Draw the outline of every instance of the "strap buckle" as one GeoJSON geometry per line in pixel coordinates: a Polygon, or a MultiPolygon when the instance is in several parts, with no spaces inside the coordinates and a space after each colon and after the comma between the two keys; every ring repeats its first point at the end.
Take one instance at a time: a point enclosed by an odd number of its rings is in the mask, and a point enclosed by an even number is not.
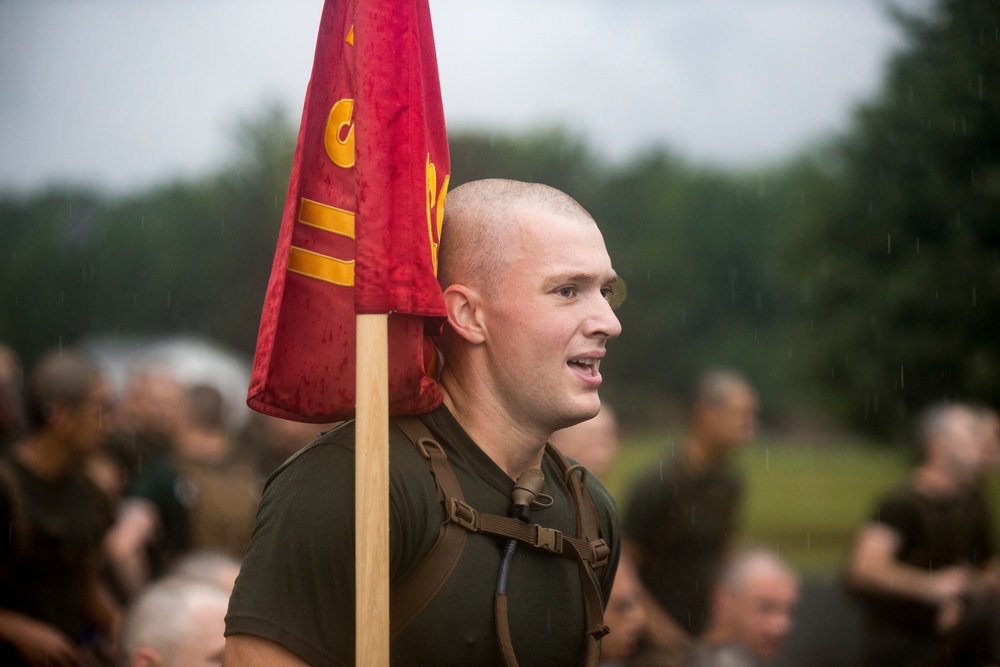
{"type": "Polygon", "coordinates": [[[419,452],[426,461],[432,461],[432,453],[428,448],[429,445],[431,447],[442,455],[445,455],[440,444],[435,440],[429,437],[421,437],[414,442],[414,443],[419,452]]]}
{"type": "Polygon", "coordinates": [[[610,548],[604,539],[599,539],[591,543],[591,547],[593,551],[593,556],[594,560],[592,564],[592,568],[597,569],[605,566],[609,561],[611,551],[610,548]]]}
{"type": "Polygon", "coordinates": [[[477,521],[477,511],[462,500],[457,498],[449,498],[447,507],[449,520],[472,532],[478,532],[477,521]]]}
{"type": "Polygon", "coordinates": [[[561,548],[560,539],[561,535],[560,531],[535,524],[537,527],[537,536],[534,546],[554,553],[561,553],[561,548]]]}

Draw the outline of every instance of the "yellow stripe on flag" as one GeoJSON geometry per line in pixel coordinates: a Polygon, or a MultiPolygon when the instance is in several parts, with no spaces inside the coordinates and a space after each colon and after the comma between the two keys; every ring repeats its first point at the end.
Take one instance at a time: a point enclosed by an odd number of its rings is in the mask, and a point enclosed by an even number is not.
{"type": "Polygon", "coordinates": [[[353,239],[355,238],[355,215],[351,212],[308,199],[303,197],[300,202],[298,222],[353,239]]]}
{"type": "Polygon", "coordinates": [[[288,265],[288,271],[345,287],[352,287],[354,283],[354,261],[345,261],[293,246],[290,249],[288,265]]]}

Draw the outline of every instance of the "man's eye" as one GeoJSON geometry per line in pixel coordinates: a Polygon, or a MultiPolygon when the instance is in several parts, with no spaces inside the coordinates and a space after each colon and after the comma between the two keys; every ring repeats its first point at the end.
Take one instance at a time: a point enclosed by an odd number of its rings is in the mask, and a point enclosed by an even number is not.
{"type": "Polygon", "coordinates": [[[602,288],[601,293],[610,305],[612,309],[616,309],[624,303],[627,295],[627,286],[623,279],[619,276],[612,284],[606,285],[602,288]]]}
{"type": "Polygon", "coordinates": [[[558,296],[566,298],[570,298],[576,295],[576,288],[572,286],[564,286],[556,289],[555,292],[558,296]]]}

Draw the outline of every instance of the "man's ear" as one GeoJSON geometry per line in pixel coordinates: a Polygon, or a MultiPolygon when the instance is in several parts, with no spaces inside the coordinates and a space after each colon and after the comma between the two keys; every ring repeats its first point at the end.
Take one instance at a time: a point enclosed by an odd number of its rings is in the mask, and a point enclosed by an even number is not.
{"type": "Polygon", "coordinates": [[[456,334],[473,344],[480,344],[484,342],[486,337],[486,329],[483,317],[482,301],[478,291],[463,285],[453,284],[444,290],[445,305],[449,324],[456,334]]]}
{"type": "Polygon", "coordinates": [[[130,658],[129,663],[130,667],[160,667],[163,663],[161,657],[157,651],[153,648],[144,646],[137,649],[130,658]]]}

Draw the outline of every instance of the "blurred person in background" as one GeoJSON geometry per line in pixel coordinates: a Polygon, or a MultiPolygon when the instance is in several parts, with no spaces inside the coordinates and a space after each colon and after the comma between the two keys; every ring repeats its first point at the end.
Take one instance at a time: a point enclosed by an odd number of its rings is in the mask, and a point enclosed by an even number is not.
{"type": "Polygon", "coordinates": [[[585,467],[600,478],[605,476],[618,453],[619,444],[617,419],[612,408],[604,403],[597,416],[573,426],[557,431],[551,435],[550,442],[566,456],[585,467]]]}
{"type": "Polygon", "coordinates": [[[119,457],[128,464],[129,480],[139,470],[151,465],[155,466],[162,458],[171,456],[185,419],[185,388],[169,368],[157,365],[147,365],[134,369],[128,376],[122,396],[117,426],[109,438],[109,449],[120,450],[119,457]]]}
{"type": "Polygon", "coordinates": [[[985,405],[979,405],[975,407],[979,422],[980,432],[983,443],[984,464],[989,472],[995,472],[1000,469],[1000,414],[995,408],[985,405]]]}
{"type": "Polygon", "coordinates": [[[0,665],[58,665],[103,664],[101,658],[110,659],[111,646],[118,629],[120,613],[100,577],[100,544],[110,520],[101,494],[84,472],[85,460],[99,449],[111,419],[113,403],[108,383],[95,363],[83,354],[66,348],[46,354],[31,373],[27,385],[27,402],[31,431],[17,443],[0,463],[0,521],[9,526],[8,539],[0,541],[0,665]]]}
{"type": "Polygon", "coordinates": [[[242,562],[231,556],[217,551],[202,550],[189,553],[180,558],[170,570],[168,576],[177,577],[200,581],[214,585],[229,593],[231,593],[242,562]]]}
{"type": "Polygon", "coordinates": [[[1000,567],[993,547],[992,518],[981,487],[985,470],[986,448],[981,417],[973,408],[956,402],[930,406],[919,417],[916,436],[924,457],[908,479],[881,499],[867,524],[858,531],[845,576],[850,589],[856,593],[864,609],[862,645],[865,666],[998,665],[996,628],[988,627],[996,622],[1000,588],[1000,567]]]}
{"type": "Polygon", "coordinates": [[[629,496],[623,521],[624,543],[634,560],[645,588],[650,621],[649,648],[662,655],[673,653],[680,656],[708,624],[711,589],[736,534],[743,495],[743,481],[732,459],[754,438],[758,401],[754,390],[746,380],[730,370],[715,370],[705,373],[696,384],[691,398],[689,427],[676,453],[664,452],[664,459],[636,483],[629,496]]]}
{"type": "Polygon", "coordinates": [[[602,641],[600,667],[625,667],[639,650],[641,640],[647,629],[648,619],[642,600],[642,586],[634,566],[628,556],[623,554],[620,560],[605,613],[604,622],[611,631],[602,641]]]}
{"type": "Polygon", "coordinates": [[[223,589],[206,582],[173,575],[153,583],[146,589],[129,609],[123,622],[121,667],[216,667],[221,666],[225,644],[224,620],[228,604],[229,593],[223,589]]]}
{"type": "Polygon", "coordinates": [[[255,460],[258,474],[263,482],[291,456],[321,435],[332,428],[332,424],[319,424],[299,422],[276,417],[257,412],[251,412],[239,435],[240,446],[255,460]]]}
{"type": "Polygon", "coordinates": [[[262,485],[252,462],[238,450],[226,432],[225,406],[221,392],[207,384],[186,388],[184,418],[178,429],[173,453],[140,471],[134,481],[107,542],[108,553],[124,593],[130,599],[139,593],[148,581],[163,574],[177,558],[191,550],[218,550],[241,560],[250,538],[262,485]]]}
{"type": "Polygon", "coordinates": [[[24,436],[27,431],[27,420],[22,397],[22,370],[19,357],[14,350],[0,343],[0,452],[6,451],[10,444],[24,436]]]}
{"type": "Polygon", "coordinates": [[[753,548],[736,552],[723,569],[713,591],[710,622],[706,630],[693,648],[685,663],[685,667],[759,667],[774,663],[791,628],[798,595],[798,579],[790,567],[770,550],[753,548]]]}

